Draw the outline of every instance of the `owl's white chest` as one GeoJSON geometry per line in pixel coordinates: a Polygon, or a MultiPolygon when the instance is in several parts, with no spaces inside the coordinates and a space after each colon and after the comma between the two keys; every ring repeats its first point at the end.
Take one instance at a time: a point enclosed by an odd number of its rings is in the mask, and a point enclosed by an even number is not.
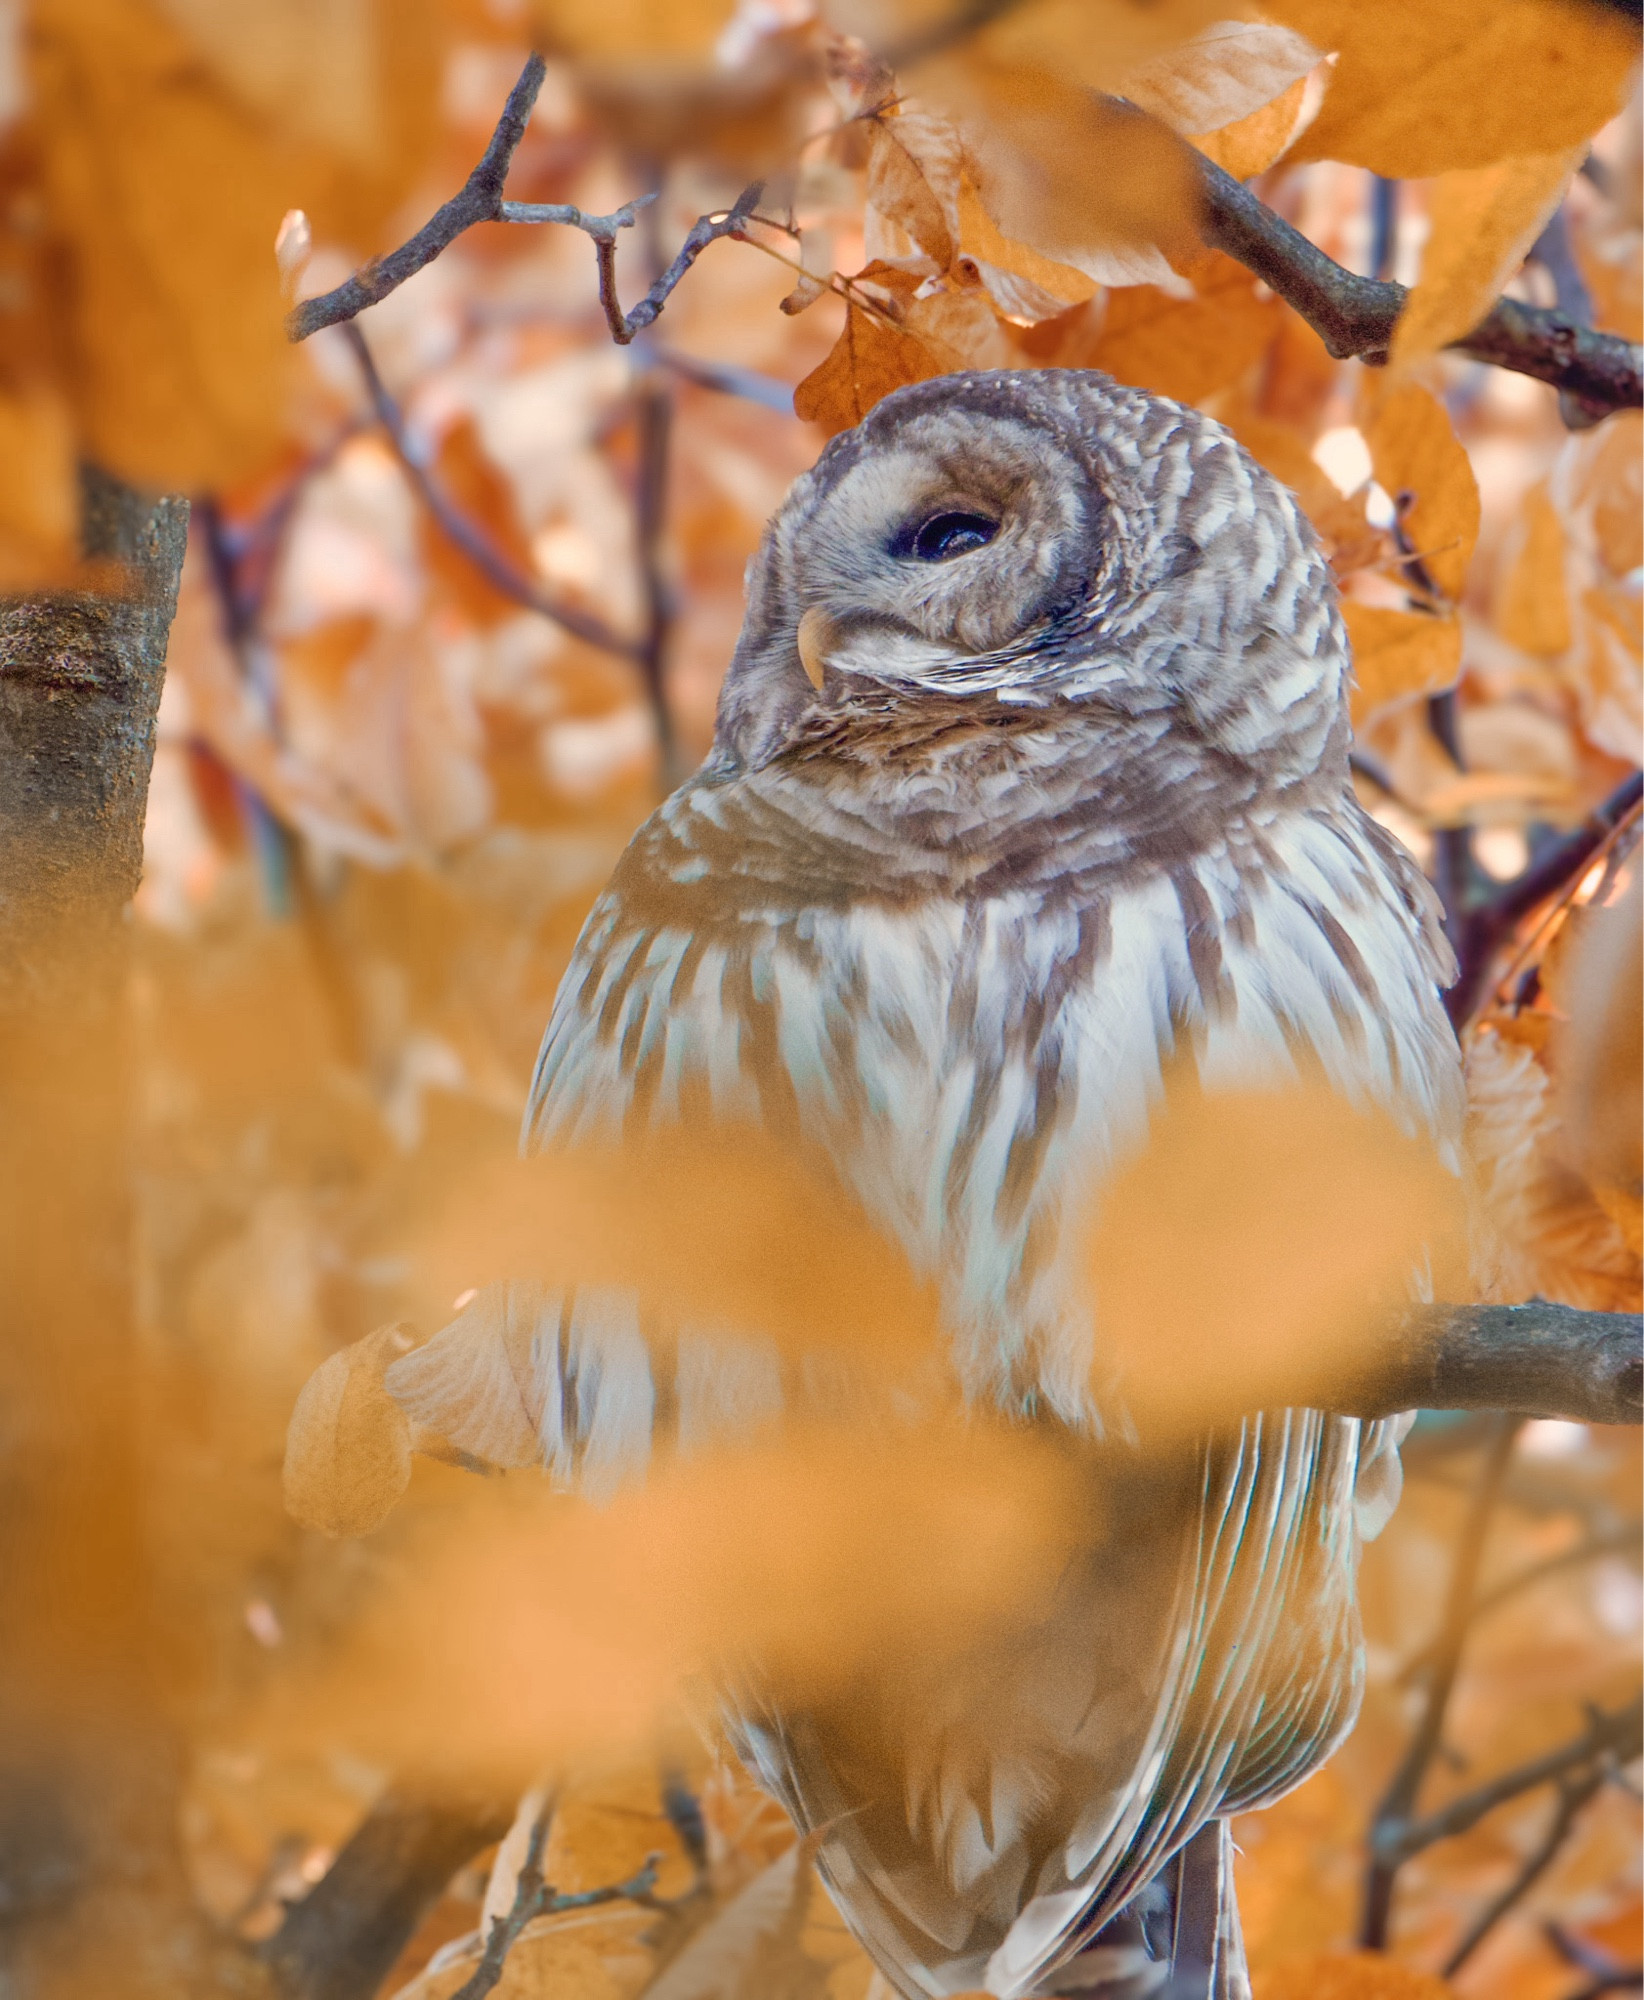
{"type": "Polygon", "coordinates": [[[860,901],[740,915],[710,931],[630,921],[617,903],[595,916],[555,1009],[539,1067],[533,1130],[538,1138],[575,1137],[635,1115],[666,1123],[706,1100],[717,1118],[770,1120],[778,1096],[920,1267],[940,1280],[966,1386],[1013,1401],[1034,1393],[1071,1420],[1086,1416],[1094,1333],[1062,1248],[1070,1214],[1087,1224],[1106,1169],[1141,1141],[1173,1054],[1193,1060],[1208,1088],[1275,1086],[1294,1076],[1303,1051],[1350,1100],[1376,1102],[1451,1145],[1460,1114],[1456,1059],[1420,936],[1375,853],[1342,827],[1302,816],[1264,829],[1265,870],[1226,850],[1092,898],[1024,891],[993,897],[930,896],[907,902],[860,901]]]}

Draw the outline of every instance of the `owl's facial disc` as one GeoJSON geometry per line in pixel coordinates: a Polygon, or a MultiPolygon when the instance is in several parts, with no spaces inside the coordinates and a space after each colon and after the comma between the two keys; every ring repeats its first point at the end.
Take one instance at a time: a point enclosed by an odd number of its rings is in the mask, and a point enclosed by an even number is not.
{"type": "Polygon", "coordinates": [[[1010,677],[1008,655],[1065,603],[1088,589],[1097,503],[1086,478],[1042,430],[1017,421],[955,410],[934,412],[905,426],[892,445],[861,457],[819,493],[793,534],[791,580],[803,637],[799,649],[808,680],[821,687],[827,674],[949,689],[1010,677]]]}

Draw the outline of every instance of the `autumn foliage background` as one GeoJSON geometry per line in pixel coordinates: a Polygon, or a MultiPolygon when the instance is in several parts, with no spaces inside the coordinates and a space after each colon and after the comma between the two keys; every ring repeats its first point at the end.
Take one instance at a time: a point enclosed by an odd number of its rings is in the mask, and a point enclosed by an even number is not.
{"type": "MultiPolygon", "coordinates": [[[[458,1187],[511,1148],[547,1007],[583,915],[636,824],[706,748],[750,554],[790,480],[891,387],[962,367],[1092,367],[1207,409],[1298,494],[1333,559],[1356,649],[1360,795],[1427,865],[1482,905],[1614,791],[1640,759],[1640,416],[1568,428],[1550,386],[1443,351],[1507,288],[1637,341],[1643,331],[1635,33],[1623,11],[1551,0],[1286,0],[1233,22],[1209,1],[1033,0],[953,28],[938,7],[591,0],[44,0],[13,14],[0,109],[0,582],[12,591],[77,581],[77,462],[196,503],[155,751],[133,967],[143,1483],[186,1772],[181,1826],[194,1893],[213,1925],[259,1939],[324,1873],[389,1776],[343,1673],[363,1606],[470,1505],[468,1473],[421,1456],[385,1526],[334,1541],[283,1512],[280,1461],[297,1392],[325,1360],[387,1325],[439,1326],[457,1293],[502,1273],[424,1254],[458,1187]],[[507,193],[600,214],[659,189],[618,243],[618,290],[638,299],[694,222],[764,177],[763,222],[707,250],[639,341],[611,342],[588,238],[573,227],[481,224],[359,322],[401,421],[386,431],[342,330],[291,345],[282,315],[409,234],[470,172],[533,42],[551,61],[507,193]],[[1355,272],[1376,255],[1376,176],[1398,185],[1382,273],[1416,286],[1385,367],[1333,360],[1313,328],[1240,264],[1199,244],[1188,141],[1355,272]],[[541,614],[534,597],[607,629],[603,648],[541,614]],[[1524,262],[1555,212],[1568,257],[1524,262]],[[1091,110],[1090,90],[1122,93],[1151,121],[1091,110]]],[[[1322,1965],[1354,1944],[1368,1817],[1405,1743],[1483,1433],[1435,1421],[1416,1434],[1405,1506],[1364,1567],[1371,1685],[1353,1741],[1288,1802],[1241,1825],[1241,1889],[1258,1997],[1439,1995],[1435,1968],[1543,1833],[1548,1795],[1525,1796],[1404,1870],[1388,1962],[1322,1965]]],[[[1484,1586],[1548,1565],[1477,1622],[1430,1798],[1530,1756],[1628,1695],[1637,1678],[1637,1436],[1540,1423],[1524,1431],[1486,1553],[1484,1586]]],[[[1556,1049],[1595,912],[1626,894],[1633,827],[1591,870],[1494,940],[1466,1037],[1480,1148],[1508,1247],[1497,1295],[1638,1309],[1637,1186],[1562,1128],[1556,1049]]],[[[866,2000],[871,1972],[807,1877],[790,1830],[709,1737],[681,1728],[667,1752],[703,1805],[709,1913],[750,1892],[714,1991],[866,2000]]],[[[1565,2000],[1583,1981],[1547,1921],[1622,1965],[1639,1960],[1637,1795],[1623,1778],[1596,1791],[1545,1873],[1455,1977],[1456,1994],[1565,2000]]],[[[665,1491],[586,1555],[716,1587],[781,1569],[699,1561],[730,1522],[762,1517],[793,1537],[799,1591],[832,1587],[816,1511],[833,1478],[740,1465],[736,1490],[665,1491]]],[[[554,1819],[545,1870],[567,1892],[625,1881],[656,1851],[664,1894],[694,1879],[652,1755],[617,1732],[573,1782],[554,1819]]],[[[498,1990],[513,2000],[671,1994],[653,1913],[623,1901],[540,1920],[515,1944],[498,1990]]],[[[382,1990],[448,2000],[472,1973],[488,1875],[495,1915],[515,1877],[487,1853],[457,1875],[382,1990]]],[[[528,1591],[530,1547],[436,1602],[472,1667],[528,1591]]],[[[544,1662],[532,1700],[580,1713],[600,1663],[544,1662]]],[[[620,1592],[606,1630],[674,1659],[620,1592]]],[[[865,1508],[905,1503],[901,1483],[862,1486],[865,1508]]],[[[469,1701],[508,1699],[480,1673],[469,1701]]]]}

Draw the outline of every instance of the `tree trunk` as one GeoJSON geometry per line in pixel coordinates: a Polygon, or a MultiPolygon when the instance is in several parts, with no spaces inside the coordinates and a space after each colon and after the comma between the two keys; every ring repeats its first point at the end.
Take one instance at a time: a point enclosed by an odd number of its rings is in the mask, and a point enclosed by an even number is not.
{"type": "Polygon", "coordinates": [[[8,1995],[170,1996],[239,1987],[238,1971],[197,1929],[177,1853],[177,1758],[152,1653],[139,1453],[127,1102],[127,907],[138,882],[157,706],[187,532],[187,501],[145,498],[92,469],[83,476],[84,550],[105,568],[97,590],[63,591],[0,604],[0,1313],[0,1611],[7,1635],[0,1653],[0,1982],[8,1995]]]}

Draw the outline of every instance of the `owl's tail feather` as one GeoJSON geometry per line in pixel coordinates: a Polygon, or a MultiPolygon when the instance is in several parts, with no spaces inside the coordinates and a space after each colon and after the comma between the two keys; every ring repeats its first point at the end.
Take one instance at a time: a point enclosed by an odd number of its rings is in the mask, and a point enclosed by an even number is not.
{"type": "Polygon", "coordinates": [[[1089,2000],[1252,2000],[1235,1891],[1230,1823],[1220,1818],[1206,1823],[1147,1887],[1118,1913],[1075,1958],[1065,1963],[1038,1992],[1046,1996],[1089,1996],[1089,2000]]]}

